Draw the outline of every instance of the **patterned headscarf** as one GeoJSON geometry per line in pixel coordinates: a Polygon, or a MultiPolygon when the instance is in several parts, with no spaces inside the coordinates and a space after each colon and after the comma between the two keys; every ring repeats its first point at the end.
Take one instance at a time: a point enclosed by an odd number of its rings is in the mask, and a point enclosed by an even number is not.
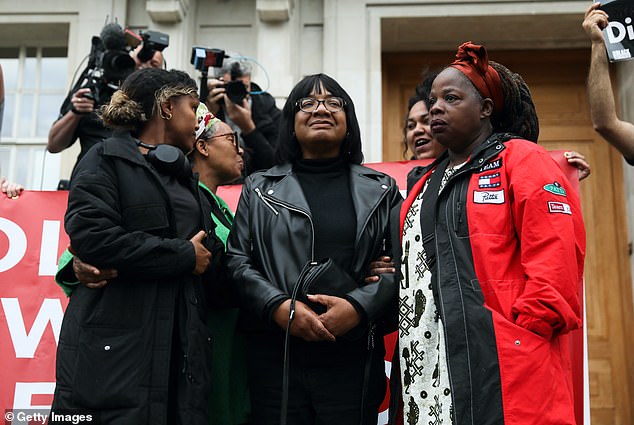
{"type": "Polygon", "coordinates": [[[456,60],[449,66],[459,70],[471,81],[484,98],[492,98],[494,105],[494,110],[497,114],[504,109],[504,97],[501,80],[497,71],[489,65],[487,52],[484,46],[476,45],[469,41],[460,45],[456,54],[456,60]]]}
{"type": "Polygon", "coordinates": [[[212,136],[213,132],[213,127],[222,121],[214,116],[207,108],[205,104],[201,102],[198,107],[196,114],[198,121],[198,129],[196,132],[196,139],[207,138],[212,136]]]}

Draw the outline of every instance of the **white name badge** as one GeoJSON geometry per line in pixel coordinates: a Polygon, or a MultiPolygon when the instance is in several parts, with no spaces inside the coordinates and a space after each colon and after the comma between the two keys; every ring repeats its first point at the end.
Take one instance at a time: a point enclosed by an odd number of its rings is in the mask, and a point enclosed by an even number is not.
{"type": "Polygon", "coordinates": [[[474,199],[473,197],[473,202],[479,204],[503,204],[505,201],[504,189],[497,191],[474,191],[473,193],[474,199]]]}

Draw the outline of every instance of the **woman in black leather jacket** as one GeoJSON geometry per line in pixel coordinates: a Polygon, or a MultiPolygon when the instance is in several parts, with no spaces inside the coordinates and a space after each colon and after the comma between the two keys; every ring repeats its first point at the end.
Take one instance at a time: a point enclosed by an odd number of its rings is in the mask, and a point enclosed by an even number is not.
{"type": "Polygon", "coordinates": [[[249,340],[249,370],[254,424],[279,424],[283,383],[284,332],[288,324],[292,293],[301,270],[307,262],[330,258],[353,279],[357,287],[332,295],[317,294],[296,302],[291,326],[288,422],[292,424],[334,423],[341,424],[377,424],[377,411],[385,392],[384,351],[382,333],[391,315],[396,313],[397,286],[394,274],[383,274],[378,282],[363,284],[369,261],[381,254],[390,254],[390,213],[402,200],[395,182],[391,177],[360,165],[363,159],[359,128],[352,100],[336,81],[325,74],[307,76],[294,87],[284,107],[277,155],[280,165],[248,177],[245,182],[227,247],[227,266],[243,307],[243,324],[249,340]]]}

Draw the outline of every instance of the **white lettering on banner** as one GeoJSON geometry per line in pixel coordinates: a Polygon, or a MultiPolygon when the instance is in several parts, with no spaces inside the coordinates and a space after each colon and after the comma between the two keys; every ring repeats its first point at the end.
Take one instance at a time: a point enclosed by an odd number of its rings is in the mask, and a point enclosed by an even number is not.
{"type": "Polygon", "coordinates": [[[634,40],[634,29],[631,24],[632,20],[629,16],[625,20],[626,26],[619,22],[614,21],[608,23],[606,30],[607,30],[608,39],[610,43],[619,43],[624,40],[627,32],[628,40],[634,40]]]}
{"type": "Polygon", "coordinates": [[[39,276],[55,276],[57,269],[57,258],[60,230],[60,221],[44,220],[42,227],[42,240],[40,252],[39,272],[39,276]]]}
{"type": "Polygon", "coordinates": [[[39,395],[46,394],[54,395],[55,382],[16,382],[15,388],[13,410],[22,409],[50,409],[50,406],[39,405],[35,406],[31,405],[32,396],[35,394],[39,395]]]}
{"type": "Polygon", "coordinates": [[[33,358],[48,323],[50,322],[53,332],[56,344],[58,343],[60,331],[64,313],[60,299],[48,298],[44,299],[39,311],[34,321],[30,331],[27,333],[19,303],[18,298],[1,298],[4,313],[11,338],[17,358],[33,358]]]}
{"type": "Polygon", "coordinates": [[[7,271],[19,263],[23,258],[27,248],[27,239],[23,230],[15,223],[0,216],[0,231],[6,234],[9,242],[9,247],[4,257],[0,258],[0,272],[7,271]]]}

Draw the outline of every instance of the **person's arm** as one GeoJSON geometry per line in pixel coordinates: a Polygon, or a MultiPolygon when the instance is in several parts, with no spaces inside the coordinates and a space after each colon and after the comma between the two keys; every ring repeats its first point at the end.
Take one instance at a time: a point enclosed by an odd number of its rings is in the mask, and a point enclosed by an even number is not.
{"type": "Polygon", "coordinates": [[[364,280],[365,284],[366,283],[378,282],[380,278],[379,274],[392,273],[396,272],[391,256],[380,256],[369,263],[368,268],[368,273],[364,280]]]}
{"type": "Polygon", "coordinates": [[[249,210],[256,207],[251,205],[251,194],[253,190],[249,177],[243,185],[231,230],[227,240],[225,262],[229,277],[236,285],[236,293],[240,297],[242,306],[252,314],[260,319],[270,323],[273,318],[271,313],[286,300],[291,299],[289,295],[273,284],[261,273],[253,258],[252,238],[257,238],[257,235],[251,235],[250,218],[252,214],[249,210]]]}
{"type": "Polygon", "coordinates": [[[275,164],[275,153],[279,132],[279,125],[281,117],[281,112],[277,107],[275,103],[275,99],[268,93],[257,94],[252,96],[253,101],[252,106],[252,119],[255,124],[255,128],[252,132],[242,135],[245,146],[249,151],[249,160],[246,165],[246,175],[255,171],[269,168],[275,164]]]}
{"type": "Polygon", "coordinates": [[[199,255],[206,256],[201,246],[199,234],[190,240],[174,238],[169,239],[138,230],[131,231],[124,226],[124,220],[120,206],[118,178],[112,164],[100,157],[98,152],[91,150],[78,165],[73,174],[64,224],[72,246],[77,256],[84,261],[101,269],[111,268],[118,270],[119,275],[133,275],[148,278],[163,278],[197,273],[200,264],[199,255]]]}
{"type": "Polygon", "coordinates": [[[47,151],[53,153],[58,153],[69,147],[76,140],[75,132],[80,122],[83,115],[88,114],[94,111],[94,100],[84,96],[91,91],[89,88],[81,88],[71,95],[70,104],[71,102],[71,108],[53,124],[49,132],[47,146],[47,151]]]}
{"type": "Polygon", "coordinates": [[[615,103],[610,78],[608,62],[602,31],[608,25],[608,15],[603,11],[598,9],[600,3],[595,3],[588,8],[582,26],[592,42],[590,67],[587,84],[588,95],[592,122],[595,130],[612,145],[621,152],[628,162],[634,162],[634,124],[621,120],[617,117],[615,103]]]}
{"type": "Polygon", "coordinates": [[[246,164],[246,175],[259,170],[267,169],[274,165],[274,159],[275,153],[273,147],[256,125],[253,118],[251,107],[246,97],[241,105],[233,103],[225,95],[225,109],[226,115],[241,129],[241,136],[244,141],[246,148],[250,150],[249,159],[246,164]]]}
{"type": "Polygon", "coordinates": [[[69,298],[80,283],[91,289],[96,289],[101,288],[108,284],[108,281],[114,279],[118,276],[117,270],[113,269],[107,269],[101,270],[89,264],[83,262],[71,253],[70,249],[66,249],[62,254],[58,262],[58,269],[55,276],[55,281],[69,298]]]}
{"type": "MultiPolygon", "coordinates": [[[[252,238],[256,239],[261,236],[251,234],[250,217],[255,214],[250,210],[251,206],[250,195],[254,190],[248,177],[243,186],[241,195],[227,243],[227,249],[225,257],[225,264],[229,279],[235,284],[235,292],[239,298],[241,307],[265,323],[278,325],[280,329],[285,330],[288,324],[291,304],[290,296],[272,283],[267,278],[260,270],[257,260],[253,258],[254,252],[252,238]]],[[[295,311],[290,333],[307,341],[318,341],[327,340],[332,341],[336,338],[329,332],[319,319],[316,313],[299,300],[295,305],[295,311]]]]}
{"type": "Polygon", "coordinates": [[[64,292],[67,297],[70,297],[72,293],[79,283],[78,278],[74,275],[73,266],[73,256],[67,248],[59,258],[57,271],[54,277],[56,283],[64,292]]]}
{"type": "Polygon", "coordinates": [[[562,334],[580,327],[582,314],[578,291],[579,281],[582,275],[585,249],[585,233],[579,197],[561,169],[546,150],[516,151],[514,155],[508,155],[506,159],[511,205],[515,231],[519,240],[525,281],[518,284],[522,291],[513,302],[512,313],[514,323],[546,339],[550,339],[553,335],[562,334]],[[555,186],[555,182],[561,189],[555,193],[546,189],[546,185],[555,186]]]}
{"type": "MultiPolygon", "coordinates": [[[[361,309],[363,317],[370,323],[376,323],[387,315],[391,308],[390,306],[395,305],[398,295],[398,281],[397,268],[394,272],[380,274],[378,280],[366,283],[358,288],[348,293],[345,298],[351,300],[355,306],[361,309]]],[[[385,251],[381,254],[393,258],[395,251],[398,255],[398,248],[392,246],[392,237],[391,232],[395,231],[398,227],[391,224],[392,215],[382,235],[386,242],[385,251]]],[[[390,209],[399,208],[402,200],[398,187],[393,179],[390,178],[391,182],[389,191],[386,197],[390,209]]]]}
{"type": "Polygon", "coordinates": [[[214,115],[218,116],[221,111],[223,102],[226,97],[225,95],[226,91],[224,87],[224,81],[217,79],[213,78],[209,78],[207,81],[208,95],[205,103],[209,111],[214,115]]]}
{"type": "Polygon", "coordinates": [[[269,142],[263,133],[256,127],[253,131],[248,134],[242,134],[242,138],[244,141],[246,148],[250,150],[249,160],[246,164],[246,173],[247,175],[259,170],[267,169],[275,165],[275,149],[269,142]]]}

